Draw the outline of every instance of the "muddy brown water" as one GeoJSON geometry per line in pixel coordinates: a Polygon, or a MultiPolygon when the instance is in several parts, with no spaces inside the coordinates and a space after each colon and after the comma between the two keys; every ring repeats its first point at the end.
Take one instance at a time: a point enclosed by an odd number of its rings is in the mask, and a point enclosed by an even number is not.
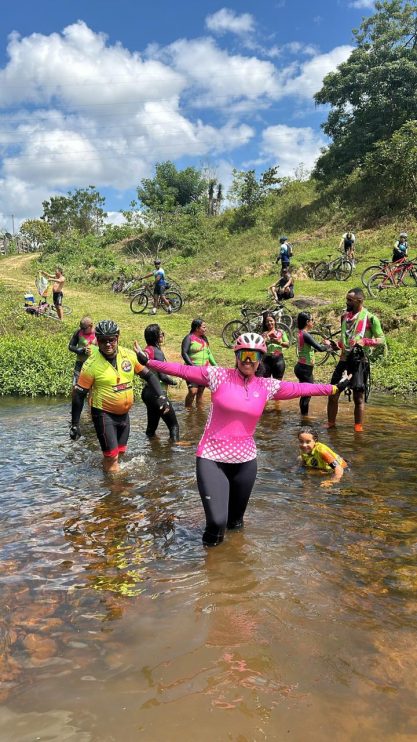
{"type": "MultiPolygon", "coordinates": [[[[67,438],[68,405],[60,402],[4,400],[0,403],[1,448],[0,573],[0,739],[5,742],[52,740],[79,742],[133,742],[137,740],[319,740],[409,740],[417,738],[416,697],[417,663],[416,627],[417,591],[416,538],[417,532],[416,415],[414,408],[377,395],[368,406],[365,434],[354,436],[350,406],[341,406],[339,428],[320,436],[352,464],[339,486],[321,489],[318,478],[298,468],[296,436],[299,417],[296,401],[268,407],[258,428],[259,473],[243,532],[228,535],[224,544],[208,552],[201,547],[203,518],[194,478],[194,448],[209,410],[185,412],[180,400],[176,403],[182,432],[192,447],[169,446],[164,428],[152,443],[144,437],[143,405],[134,407],[129,451],[121,475],[109,481],[101,471],[99,450],[87,416],[83,418],[86,437],[73,445],[67,438]]],[[[324,419],[325,402],[312,400],[312,418],[319,423],[324,419]]]]}

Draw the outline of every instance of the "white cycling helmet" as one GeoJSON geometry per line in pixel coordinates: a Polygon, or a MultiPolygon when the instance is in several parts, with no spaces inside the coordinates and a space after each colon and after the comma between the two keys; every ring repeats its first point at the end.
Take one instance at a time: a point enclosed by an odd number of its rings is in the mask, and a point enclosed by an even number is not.
{"type": "Polygon", "coordinates": [[[409,235],[405,232],[401,232],[399,236],[401,238],[407,238],[408,236],[409,235]]]}
{"type": "Polygon", "coordinates": [[[252,332],[248,332],[240,335],[237,339],[233,349],[236,352],[240,350],[257,350],[263,353],[267,352],[266,344],[262,336],[256,333],[252,332]]]}

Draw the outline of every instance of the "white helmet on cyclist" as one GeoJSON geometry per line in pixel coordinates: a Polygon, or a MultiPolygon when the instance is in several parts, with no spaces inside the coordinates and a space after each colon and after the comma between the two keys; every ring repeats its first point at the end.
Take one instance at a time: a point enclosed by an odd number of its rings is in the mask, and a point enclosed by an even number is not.
{"type": "Polygon", "coordinates": [[[236,352],[240,350],[257,350],[263,353],[267,352],[266,344],[262,336],[256,333],[252,332],[248,332],[240,335],[237,339],[233,349],[236,352]]]}
{"type": "Polygon", "coordinates": [[[408,235],[406,232],[401,232],[399,236],[400,238],[404,238],[407,239],[408,235]]]}

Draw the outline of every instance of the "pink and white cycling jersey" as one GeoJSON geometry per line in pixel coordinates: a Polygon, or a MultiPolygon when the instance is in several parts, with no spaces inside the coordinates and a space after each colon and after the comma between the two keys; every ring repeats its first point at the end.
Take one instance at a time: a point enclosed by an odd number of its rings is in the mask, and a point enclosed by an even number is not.
{"type": "Polygon", "coordinates": [[[149,360],[148,364],[149,368],[183,378],[192,383],[208,387],[212,393],[212,403],[204,432],[197,449],[197,456],[225,463],[243,463],[256,458],[256,446],[253,436],[257,423],[268,401],[296,398],[302,396],[331,396],[336,389],[331,385],[285,382],[269,378],[245,377],[236,369],[209,366],[201,367],[193,367],[175,363],[149,360]]]}

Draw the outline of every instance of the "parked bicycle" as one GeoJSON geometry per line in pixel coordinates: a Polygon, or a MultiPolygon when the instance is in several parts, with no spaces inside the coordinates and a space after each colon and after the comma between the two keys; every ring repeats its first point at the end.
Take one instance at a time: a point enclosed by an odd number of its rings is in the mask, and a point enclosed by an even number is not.
{"type": "MultiPolygon", "coordinates": [[[[132,312],[137,314],[142,313],[146,310],[150,303],[152,307],[154,303],[153,284],[144,284],[132,297],[130,303],[130,308],[132,312]]],[[[179,292],[169,289],[164,292],[163,297],[167,300],[166,304],[160,300],[160,297],[158,297],[159,302],[158,306],[165,311],[174,313],[179,311],[181,309],[183,302],[181,294],[179,292]]]]}
{"type": "Polygon", "coordinates": [[[368,282],[367,287],[369,295],[374,298],[378,297],[381,291],[388,289],[404,287],[413,288],[417,287],[417,259],[413,260],[405,258],[393,263],[387,260],[382,262],[382,269],[371,276],[368,282]]]}
{"type": "Polygon", "coordinates": [[[276,320],[276,328],[281,330],[287,334],[290,344],[293,338],[291,326],[279,320],[279,316],[288,316],[292,325],[292,318],[288,315],[284,315],[283,309],[282,305],[274,305],[270,308],[264,308],[256,311],[243,304],[241,311],[243,320],[238,319],[229,321],[223,328],[221,335],[224,345],[231,349],[239,335],[245,332],[255,332],[261,334],[262,332],[263,314],[267,311],[272,313],[276,320]]]}
{"type": "Polygon", "coordinates": [[[137,279],[134,278],[128,279],[122,274],[116,280],[112,282],[111,286],[111,290],[115,293],[126,293],[132,288],[134,284],[137,279]]]}
{"type": "MultiPolygon", "coordinates": [[[[41,302],[36,305],[33,303],[28,304],[25,302],[24,306],[19,307],[19,313],[22,309],[26,314],[33,316],[40,317],[44,317],[55,320],[59,321],[59,319],[55,306],[46,302],[41,302]]],[[[61,305],[64,315],[68,316],[72,313],[72,309],[66,305],[61,305]]]]}
{"type": "MultiPolygon", "coordinates": [[[[321,261],[312,267],[312,275],[315,280],[320,280],[333,279],[340,281],[346,281],[351,276],[353,269],[353,264],[344,254],[332,260],[327,261],[321,261]]],[[[332,258],[330,254],[328,258],[332,258]]]]}

